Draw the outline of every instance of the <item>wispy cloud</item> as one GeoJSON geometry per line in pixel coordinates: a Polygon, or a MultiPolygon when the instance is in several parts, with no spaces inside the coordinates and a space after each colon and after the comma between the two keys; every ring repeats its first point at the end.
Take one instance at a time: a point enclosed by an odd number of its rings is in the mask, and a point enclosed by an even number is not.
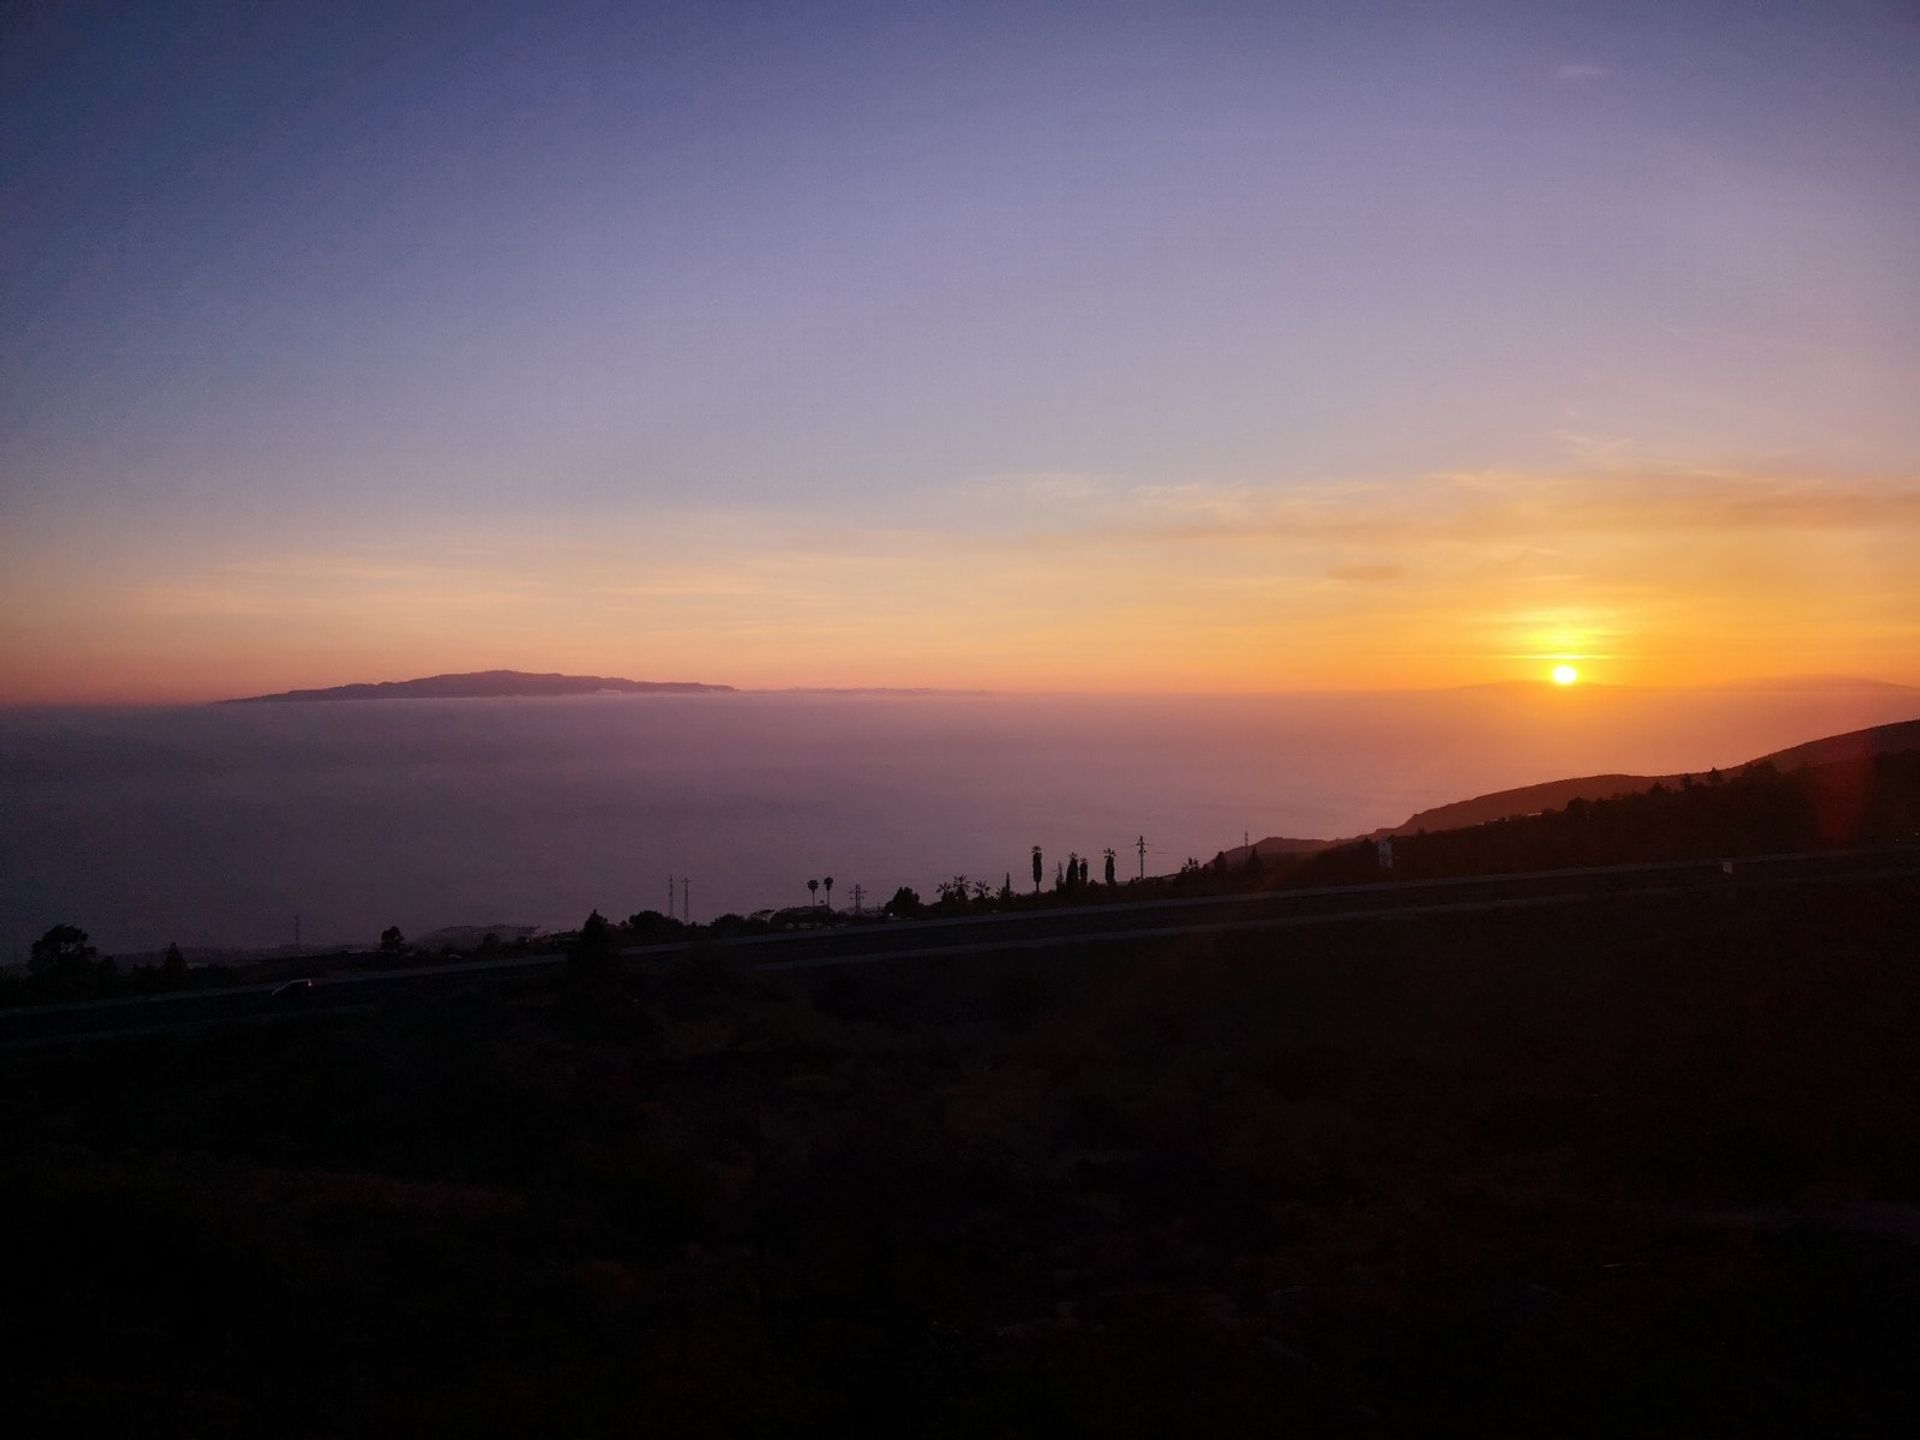
{"type": "Polygon", "coordinates": [[[1554,71],[1556,79],[1563,82],[1579,84],[1592,83],[1608,78],[1612,73],[1609,67],[1589,62],[1563,64],[1554,71]]]}
{"type": "Polygon", "coordinates": [[[1362,483],[1264,489],[1242,485],[1155,487],[1136,490],[1075,530],[1030,537],[1042,544],[1117,541],[1157,544],[1293,541],[1308,544],[1464,540],[1478,542],[1574,537],[1599,532],[1648,536],[1676,532],[1872,530],[1920,525],[1920,476],[1840,481],[1824,477],[1621,467],[1600,473],[1543,474],[1501,471],[1453,472],[1395,484],[1362,483]]]}
{"type": "Polygon", "coordinates": [[[1074,471],[1035,471],[992,477],[979,482],[972,488],[979,494],[997,494],[1042,501],[1081,501],[1095,498],[1109,492],[1115,484],[1115,477],[1097,473],[1074,471]]]}

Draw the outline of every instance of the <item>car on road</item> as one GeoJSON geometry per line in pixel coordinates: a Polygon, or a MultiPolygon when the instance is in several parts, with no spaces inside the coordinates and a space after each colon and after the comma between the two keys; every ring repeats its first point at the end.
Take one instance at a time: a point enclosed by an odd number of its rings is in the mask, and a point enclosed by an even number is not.
{"type": "Polygon", "coordinates": [[[270,998],[277,1000],[297,1000],[309,998],[314,990],[314,980],[310,978],[298,978],[286,982],[272,990],[270,998]]]}

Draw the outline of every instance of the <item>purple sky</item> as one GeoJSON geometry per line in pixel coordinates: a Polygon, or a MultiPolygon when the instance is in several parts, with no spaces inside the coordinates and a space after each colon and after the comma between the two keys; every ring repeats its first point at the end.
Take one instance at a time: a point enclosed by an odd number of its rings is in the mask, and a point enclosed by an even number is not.
{"type": "MultiPolygon", "coordinates": [[[[1861,666],[1915,680],[1914,582],[1894,556],[1914,537],[1920,403],[1920,13],[1911,5],[1127,5],[9,5],[0,43],[0,693],[35,698],[208,693],[501,663],[751,682],[1241,684],[1227,656],[1261,648],[1264,682],[1477,678],[1550,650],[1640,663],[1702,649],[1642,593],[1665,562],[1610,541],[1533,565],[1524,594],[1468,586],[1498,556],[1425,563],[1426,549],[1236,552],[1238,569],[1176,547],[1193,526],[1339,504],[1355,529],[1493,483],[1511,508],[1533,491],[1712,482],[1763,505],[1836,493],[1864,519],[1817,553],[1848,576],[1843,608],[1861,666]],[[916,641],[950,617],[1129,603],[1121,576],[1165,576],[1166,605],[1189,635],[1219,576],[1314,621],[1302,643],[1209,631],[1186,669],[1159,640],[1108,654],[1094,631],[1062,624],[1021,646],[916,641]],[[917,565],[944,539],[1072,548],[1060,589],[1042,564],[917,565]],[[1397,609],[1300,588],[1339,573],[1428,581],[1397,609]],[[1416,614],[1437,617],[1426,649],[1406,636],[1416,614]],[[1374,668],[1329,666],[1358,643],[1374,668]]],[[[1779,587],[1773,537],[1714,562],[1712,602],[1779,587]]],[[[1840,641],[1779,629],[1757,646],[1804,670],[1840,641]]],[[[1803,602],[1840,579],[1787,577],[1803,602]]]]}

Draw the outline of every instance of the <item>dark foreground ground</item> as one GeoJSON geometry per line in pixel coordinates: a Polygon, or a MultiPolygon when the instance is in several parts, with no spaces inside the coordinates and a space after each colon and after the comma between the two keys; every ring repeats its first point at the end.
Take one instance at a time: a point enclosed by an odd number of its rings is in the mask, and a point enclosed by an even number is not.
{"type": "Polygon", "coordinates": [[[1920,1432],[1920,891],[1905,879],[1723,897],[1645,898],[1536,910],[769,976],[696,957],[650,974],[523,979],[361,1015],[0,1057],[0,1191],[9,1219],[0,1287],[0,1344],[11,1433],[230,1434],[1246,1434],[1902,1434],[1920,1432]]]}

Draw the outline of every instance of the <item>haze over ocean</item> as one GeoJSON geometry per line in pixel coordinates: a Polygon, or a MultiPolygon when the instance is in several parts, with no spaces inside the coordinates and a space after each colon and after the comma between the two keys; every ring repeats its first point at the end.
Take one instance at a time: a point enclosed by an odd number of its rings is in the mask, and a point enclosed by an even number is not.
{"type": "Polygon", "coordinates": [[[691,876],[693,918],[807,902],[806,879],[835,876],[835,904],[851,905],[855,882],[876,905],[904,883],[926,894],[952,874],[1026,886],[1029,846],[1044,846],[1048,873],[1068,851],[1120,850],[1122,875],[1135,873],[1134,836],[1147,834],[1149,874],[1258,836],[1339,837],[1401,822],[1418,809],[1513,785],[1589,773],[1706,770],[1819,736],[1920,715],[1913,689],[1849,686],[1685,690],[1523,687],[1398,693],[1220,697],[755,694],[521,701],[401,701],[186,708],[0,711],[0,960],[12,963],[54,922],[80,923],[106,951],[286,944],[298,912],[307,942],[369,942],[389,923],[414,936],[444,925],[517,923],[569,928],[595,906],[612,917],[664,906],[666,875],[691,876]]]}

